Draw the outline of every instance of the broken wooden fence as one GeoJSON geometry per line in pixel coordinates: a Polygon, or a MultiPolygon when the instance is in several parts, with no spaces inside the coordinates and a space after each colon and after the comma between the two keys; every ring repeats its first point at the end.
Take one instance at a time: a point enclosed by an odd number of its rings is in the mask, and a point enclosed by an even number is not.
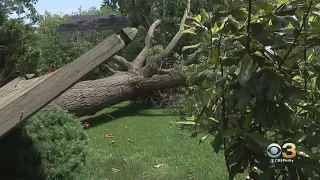
{"type": "Polygon", "coordinates": [[[0,138],[16,126],[21,122],[35,113],[71,87],[81,78],[120,50],[125,47],[126,44],[134,38],[138,30],[134,28],[123,28],[120,35],[113,34],[111,35],[93,48],[75,60],[54,72],[46,75],[28,80],[20,77],[17,78],[0,88],[0,138]]]}

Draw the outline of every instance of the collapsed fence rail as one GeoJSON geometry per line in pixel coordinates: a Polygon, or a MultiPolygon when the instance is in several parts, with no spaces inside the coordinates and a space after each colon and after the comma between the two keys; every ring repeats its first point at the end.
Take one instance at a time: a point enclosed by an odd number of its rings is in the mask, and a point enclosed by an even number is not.
{"type": "Polygon", "coordinates": [[[68,64],[54,72],[35,78],[29,80],[19,77],[0,88],[0,137],[4,136],[8,132],[29,117],[48,104],[79,81],[83,77],[99,65],[114,55],[123,48],[134,38],[138,30],[134,28],[123,28],[120,35],[114,34],[111,35],[87,52],[68,64]]]}

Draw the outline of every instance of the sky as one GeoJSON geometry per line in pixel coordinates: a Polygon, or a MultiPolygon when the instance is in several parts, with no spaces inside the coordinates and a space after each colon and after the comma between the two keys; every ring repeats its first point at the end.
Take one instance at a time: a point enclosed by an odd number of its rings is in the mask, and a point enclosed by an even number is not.
{"type": "Polygon", "coordinates": [[[82,7],[82,9],[89,9],[89,8],[94,6],[96,7],[100,7],[102,0],[38,0],[37,4],[35,6],[36,10],[41,14],[44,14],[45,10],[49,11],[53,13],[58,13],[69,14],[78,10],[79,7],[82,7]]]}

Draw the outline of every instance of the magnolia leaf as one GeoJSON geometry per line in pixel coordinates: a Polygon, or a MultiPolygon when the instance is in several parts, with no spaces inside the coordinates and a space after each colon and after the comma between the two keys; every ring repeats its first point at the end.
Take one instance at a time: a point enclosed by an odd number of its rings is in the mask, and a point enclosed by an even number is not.
{"type": "Polygon", "coordinates": [[[305,140],[307,136],[307,134],[299,134],[295,136],[292,140],[292,142],[298,144],[305,140]]]}
{"type": "Polygon", "coordinates": [[[219,59],[219,51],[218,47],[214,49],[211,54],[210,63],[213,65],[218,63],[219,59]]]}
{"type": "Polygon", "coordinates": [[[237,79],[239,83],[243,86],[245,86],[247,82],[248,82],[251,77],[254,70],[253,61],[250,55],[249,54],[245,54],[245,55],[241,60],[239,64],[240,64],[240,70],[237,76],[237,79]]]}
{"type": "Polygon", "coordinates": [[[202,10],[202,13],[207,17],[205,18],[209,18],[210,17],[208,13],[206,11],[202,10]]]}
{"type": "Polygon", "coordinates": [[[204,136],[199,140],[199,144],[203,143],[205,140],[209,135],[209,134],[204,136]]]}
{"type": "Polygon", "coordinates": [[[292,69],[294,66],[294,62],[290,59],[286,59],[284,62],[284,66],[289,69],[292,69]]]}
{"type": "Polygon", "coordinates": [[[229,76],[225,76],[216,81],[216,85],[219,86],[224,86],[227,81],[228,77],[229,76]]]}
{"type": "Polygon", "coordinates": [[[220,24],[220,28],[216,22],[214,26],[214,27],[211,28],[212,35],[213,34],[215,34],[216,33],[224,27],[225,21],[223,21],[221,25],[220,24]]]}
{"type": "Polygon", "coordinates": [[[281,84],[281,77],[277,76],[279,75],[274,75],[270,83],[269,84],[266,95],[266,99],[271,100],[273,100],[274,96],[278,94],[280,92],[281,84]]]}
{"type": "Polygon", "coordinates": [[[273,5],[264,1],[258,1],[254,3],[254,5],[258,11],[259,10],[262,9],[267,14],[271,14],[273,10],[273,5]]]}
{"type": "Polygon", "coordinates": [[[285,3],[289,2],[287,1],[289,0],[277,0],[277,8],[285,3]]]}
{"type": "Polygon", "coordinates": [[[316,85],[318,88],[319,90],[320,88],[320,80],[319,75],[316,79],[316,85]]]}
{"type": "Polygon", "coordinates": [[[194,116],[192,116],[185,119],[188,121],[195,121],[196,119],[196,117],[194,116]]]}
{"type": "Polygon", "coordinates": [[[202,87],[206,89],[211,87],[209,86],[212,86],[213,82],[212,82],[207,78],[205,78],[202,84],[202,87]]]}
{"type": "Polygon", "coordinates": [[[208,118],[208,119],[218,123],[220,122],[213,117],[212,117],[208,118]]]}
{"type": "Polygon", "coordinates": [[[193,18],[197,23],[199,23],[201,22],[201,15],[198,15],[193,18]]]}
{"type": "Polygon", "coordinates": [[[196,123],[192,121],[179,121],[174,123],[176,124],[189,125],[196,125],[196,123]]]}
{"type": "Polygon", "coordinates": [[[314,14],[318,16],[320,16],[320,11],[312,11],[312,14],[314,14]]]}
{"type": "Polygon", "coordinates": [[[193,29],[187,29],[182,32],[182,33],[186,34],[190,34],[197,35],[193,29]]]}
{"type": "Polygon", "coordinates": [[[240,134],[242,131],[238,129],[228,129],[226,130],[222,133],[223,138],[224,137],[229,137],[235,135],[240,134]]]}
{"type": "Polygon", "coordinates": [[[219,132],[215,137],[215,138],[212,144],[213,147],[215,152],[218,153],[220,149],[222,144],[223,144],[223,138],[219,132]]]}
{"type": "Polygon", "coordinates": [[[305,149],[304,147],[298,146],[297,145],[296,150],[297,154],[304,157],[309,158],[315,159],[319,159],[319,156],[316,155],[309,150],[305,149]]]}
{"type": "Polygon", "coordinates": [[[309,61],[307,62],[310,62],[313,56],[313,54],[311,54],[309,55],[307,60],[309,61]]]}
{"type": "Polygon", "coordinates": [[[182,48],[182,52],[183,52],[188,49],[193,49],[197,48],[202,44],[200,43],[197,44],[186,46],[182,48]]]}
{"type": "Polygon", "coordinates": [[[264,136],[257,132],[252,132],[254,133],[249,133],[248,136],[254,141],[261,146],[266,147],[268,147],[272,142],[265,138],[264,136]]]}

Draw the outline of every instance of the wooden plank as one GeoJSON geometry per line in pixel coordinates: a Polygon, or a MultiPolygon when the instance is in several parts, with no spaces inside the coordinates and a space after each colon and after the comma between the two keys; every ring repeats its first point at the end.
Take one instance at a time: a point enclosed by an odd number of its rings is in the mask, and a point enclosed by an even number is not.
{"type": "Polygon", "coordinates": [[[46,74],[48,75],[40,76],[40,77],[28,80],[21,81],[14,87],[10,93],[6,94],[6,96],[2,97],[0,100],[0,109],[4,108],[6,106],[15,100],[19,97],[19,95],[23,94],[33,88],[38,84],[50,76],[52,74],[46,74]]]}
{"type": "Polygon", "coordinates": [[[12,91],[12,89],[18,85],[20,81],[22,81],[26,79],[22,77],[18,77],[8,83],[2,87],[0,89],[0,98],[4,96],[8,93],[12,91]]]}
{"type": "MultiPolygon", "coordinates": [[[[33,114],[72,86],[82,77],[107,59],[111,57],[125,46],[125,42],[117,34],[112,34],[112,35],[84,54],[72,62],[61,68],[49,76],[37,81],[23,90],[15,93],[16,97],[9,102],[0,100],[6,105],[0,107],[0,135],[1,137],[17,125],[23,120],[27,118],[33,114]]],[[[132,31],[136,31],[136,29],[132,27],[132,31]]]]}

